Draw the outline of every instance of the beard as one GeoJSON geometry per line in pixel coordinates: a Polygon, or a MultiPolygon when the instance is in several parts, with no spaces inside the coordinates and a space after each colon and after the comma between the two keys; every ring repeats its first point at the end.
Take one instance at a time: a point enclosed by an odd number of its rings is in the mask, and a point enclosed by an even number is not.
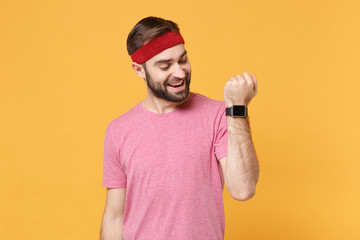
{"type": "Polygon", "coordinates": [[[147,84],[148,87],[155,96],[162,99],[173,102],[181,102],[188,98],[189,93],[189,89],[191,78],[191,72],[186,72],[185,75],[184,79],[173,78],[169,78],[163,83],[161,83],[155,82],[145,69],[146,80],[147,84]],[[176,80],[179,81],[184,80],[185,87],[183,90],[175,92],[176,93],[169,92],[167,88],[169,82],[172,82],[176,80]]]}

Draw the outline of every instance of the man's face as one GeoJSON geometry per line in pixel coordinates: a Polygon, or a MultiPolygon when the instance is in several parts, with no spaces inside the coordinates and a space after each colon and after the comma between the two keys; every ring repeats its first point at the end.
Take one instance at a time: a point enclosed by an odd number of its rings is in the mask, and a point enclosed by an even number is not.
{"type": "Polygon", "coordinates": [[[145,70],[146,78],[147,85],[149,90],[158,98],[173,102],[179,102],[183,101],[188,97],[189,93],[189,89],[191,77],[191,69],[187,54],[183,44],[180,44],[168,49],[167,49],[150,59],[143,65],[145,70]]]}

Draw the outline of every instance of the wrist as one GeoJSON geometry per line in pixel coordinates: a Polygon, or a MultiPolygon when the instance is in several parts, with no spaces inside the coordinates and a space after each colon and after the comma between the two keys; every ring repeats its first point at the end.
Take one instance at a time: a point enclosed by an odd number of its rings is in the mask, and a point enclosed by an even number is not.
{"type": "Polygon", "coordinates": [[[249,122],[248,116],[244,117],[237,117],[227,116],[227,130],[228,134],[233,135],[240,135],[245,137],[249,135],[250,131],[249,122]]]}
{"type": "Polygon", "coordinates": [[[248,114],[248,107],[247,109],[246,105],[233,105],[229,107],[226,107],[225,115],[228,116],[237,118],[240,117],[242,118],[247,116],[248,114]]]}
{"type": "Polygon", "coordinates": [[[246,106],[248,105],[244,102],[239,102],[235,103],[231,102],[225,102],[225,104],[227,108],[232,106],[235,105],[242,105],[246,106]]]}

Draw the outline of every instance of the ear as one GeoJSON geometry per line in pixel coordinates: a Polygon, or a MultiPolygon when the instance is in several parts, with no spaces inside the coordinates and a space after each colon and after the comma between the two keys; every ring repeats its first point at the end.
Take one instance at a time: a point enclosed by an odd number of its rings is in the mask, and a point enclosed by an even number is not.
{"type": "Polygon", "coordinates": [[[135,62],[133,62],[132,65],[132,67],[137,75],[140,77],[145,79],[146,76],[145,73],[144,67],[142,65],[135,62]]]}

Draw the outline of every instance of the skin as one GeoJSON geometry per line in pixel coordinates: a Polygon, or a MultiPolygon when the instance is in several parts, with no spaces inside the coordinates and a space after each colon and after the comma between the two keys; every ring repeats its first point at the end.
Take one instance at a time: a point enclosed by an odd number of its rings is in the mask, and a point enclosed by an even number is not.
{"type": "Polygon", "coordinates": [[[121,188],[113,189],[107,188],[106,204],[105,209],[102,221],[100,232],[100,240],[122,240],[123,238],[122,229],[122,225],[124,214],[125,201],[126,195],[126,188],[121,188]]]}
{"type": "MultiPolygon", "coordinates": [[[[250,129],[249,116],[243,117],[237,117],[227,116],[227,134],[228,138],[227,157],[220,159],[220,161],[226,185],[232,197],[237,200],[242,201],[250,199],[255,195],[255,191],[259,176],[259,166],[252,140],[250,129]]],[[[225,83],[224,92],[224,98],[226,107],[230,107],[233,105],[243,105],[248,106],[252,98],[256,95],[258,90],[256,77],[246,72],[232,77],[231,79],[225,83]]]]}

